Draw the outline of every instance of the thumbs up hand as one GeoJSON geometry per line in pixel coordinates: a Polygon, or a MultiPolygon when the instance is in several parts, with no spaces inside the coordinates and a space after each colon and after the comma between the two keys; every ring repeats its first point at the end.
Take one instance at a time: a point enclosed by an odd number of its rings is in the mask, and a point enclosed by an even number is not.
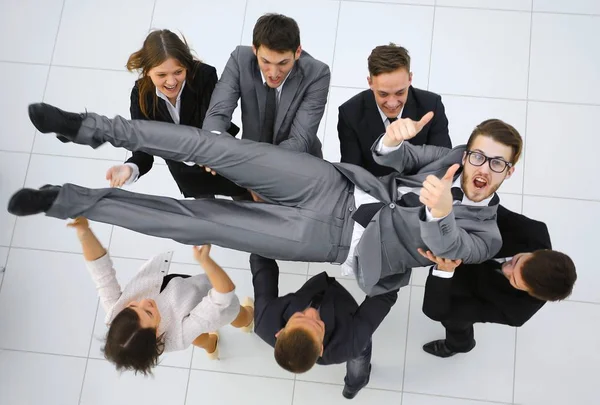
{"type": "Polygon", "coordinates": [[[414,121],[408,118],[399,119],[389,125],[383,138],[383,144],[388,147],[395,147],[405,140],[409,140],[418,134],[427,123],[433,118],[434,114],[433,112],[429,112],[423,116],[420,121],[414,121]]]}
{"type": "Polygon", "coordinates": [[[451,190],[453,178],[460,166],[459,164],[453,164],[447,171],[444,176],[440,179],[432,175],[427,176],[427,177],[423,183],[423,187],[420,192],[420,201],[430,210],[433,217],[436,218],[442,218],[448,215],[452,210],[453,200],[451,190]]]}

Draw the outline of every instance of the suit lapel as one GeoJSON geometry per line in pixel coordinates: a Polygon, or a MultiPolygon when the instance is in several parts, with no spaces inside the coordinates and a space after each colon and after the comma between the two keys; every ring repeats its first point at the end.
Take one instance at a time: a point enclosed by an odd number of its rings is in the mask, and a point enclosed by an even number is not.
{"type": "Polygon", "coordinates": [[[375,100],[374,94],[370,89],[365,93],[364,104],[364,114],[360,122],[361,131],[358,135],[364,137],[365,144],[371,146],[385,131],[385,126],[375,100]]]}
{"type": "Polygon", "coordinates": [[[190,89],[190,85],[187,83],[183,90],[181,97],[180,120],[180,124],[185,125],[191,125],[191,124],[195,110],[198,106],[193,100],[194,96],[194,92],[190,89]]]}
{"type": "Polygon", "coordinates": [[[297,62],[288,76],[283,85],[277,109],[274,131],[274,142],[277,143],[278,134],[283,122],[300,86],[303,76],[298,68],[297,62]]]}
{"type": "Polygon", "coordinates": [[[170,114],[166,105],[166,101],[160,98],[158,98],[157,103],[158,101],[157,108],[157,114],[167,122],[171,123],[175,123],[174,122],[170,114]]]}
{"type": "MultiPolygon", "coordinates": [[[[259,134],[262,133],[263,128],[263,122],[265,118],[265,113],[266,99],[267,93],[258,64],[256,58],[253,58],[252,64],[253,64],[252,71],[253,69],[253,78],[257,103],[258,107],[259,115],[259,127],[260,129],[259,134]]],[[[259,141],[259,139],[255,139],[255,141],[259,141]]]]}
{"type": "Polygon", "coordinates": [[[418,121],[421,117],[417,117],[417,109],[416,102],[414,96],[414,91],[412,87],[413,86],[409,86],[407,101],[402,111],[401,118],[409,118],[418,121]]]}

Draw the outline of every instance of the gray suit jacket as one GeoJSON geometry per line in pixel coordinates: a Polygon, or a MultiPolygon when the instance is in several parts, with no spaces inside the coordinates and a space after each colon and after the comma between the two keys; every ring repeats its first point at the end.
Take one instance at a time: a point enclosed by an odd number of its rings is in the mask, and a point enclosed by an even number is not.
{"type": "Polygon", "coordinates": [[[501,247],[502,242],[496,221],[496,215],[499,199],[495,198],[491,206],[476,206],[456,205],[448,216],[438,221],[428,223],[425,219],[425,207],[405,207],[397,205],[398,195],[397,186],[420,187],[427,176],[431,174],[441,178],[450,166],[461,161],[466,145],[451,149],[427,145],[414,146],[406,142],[397,150],[385,156],[378,155],[374,150],[378,138],[372,149],[376,163],[394,168],[396,172],[378,179],[364,169],[351,164],[337,163],[335,167],[354,184],[386,205],[376,213],[365,230],[355,252],[355,269],[357,281],[362,289],[371,296],[396,289],[408,284],[412,268],[432,264],[418,253],[417,248],[430,249],[434,255],[452,259],[462,259],[464,263],[479,263],[494,257],[501,247]]]}
{"type": "MultiPolygon", "coordinates": [[[[293,150],[309,153],[322,158],[321,144],[317,132],[326,105],[330,81],[330,69],[326,64],[315,59],[303,50],[301,55],[290,72],[283,85],[276,115],[274,133],[274,144],[293,150]]],[[[233,112],[241,97],[242,119],[242,138],[259,141],[264,118],[267,91],[265,87],[256,57],[250,46],[238,46],[233,52],[212,94],[210,105],[203,124],[203,130],[217,130],[223,133],[229,128],[233,112]]]]}

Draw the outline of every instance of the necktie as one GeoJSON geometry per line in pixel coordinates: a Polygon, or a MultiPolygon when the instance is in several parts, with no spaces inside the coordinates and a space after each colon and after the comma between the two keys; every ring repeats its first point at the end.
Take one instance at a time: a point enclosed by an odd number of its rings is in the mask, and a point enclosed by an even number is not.
{"type": "MultiPolygon", "coordinates": [[[[407,192],[402,196],[398,202],[397,202],[399,206],[408,207],[419,207],[423,205],[419,199],[419,195],[413,192],[407,192]]],[[[459,187],[452,187],[451,191],[454,201],[462,202],[464,193],[459,187]]]]}
{"type": "Polygon", "coordinates": [[[322,292],[320,292],[314,296],[309,305],[309,306],[318,310],[319,310],[323,299],[324,294],[323,290],[322,292]]]}
{"type": "Polygon", "coordinates": [[[260,141],[261,142],[269,143],[273,144],[274,132],[274,128],[276,113],[276,89],[272,88],[265,84],[267,91],[266,103],[265,108],[265,113],[260,141]]]}
{"type": "Polygon", "coordinates": [[[360,205],[356,211],[352,216],[355,222],[359,223],[364,228],[366,228],[368,224],[373,217],[385,204],[381,202],[375,202],[373,203],[368,203],[360,205]]]}

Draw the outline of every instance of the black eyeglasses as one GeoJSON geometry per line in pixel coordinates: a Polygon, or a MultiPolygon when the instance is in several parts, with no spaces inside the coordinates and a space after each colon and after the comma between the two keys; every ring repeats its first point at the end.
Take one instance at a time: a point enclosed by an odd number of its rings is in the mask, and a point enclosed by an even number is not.
{"type": "Polygon", "coordinates": [[[479,152],[473,151],[466,151],[469,163],[475,166],[481,166],[487,162],[488,162],[490,168],[493,172],[500,173],[504,172],[508,168],[512,167],[514,165],[500,158],[491,158],[479,152]]]}

